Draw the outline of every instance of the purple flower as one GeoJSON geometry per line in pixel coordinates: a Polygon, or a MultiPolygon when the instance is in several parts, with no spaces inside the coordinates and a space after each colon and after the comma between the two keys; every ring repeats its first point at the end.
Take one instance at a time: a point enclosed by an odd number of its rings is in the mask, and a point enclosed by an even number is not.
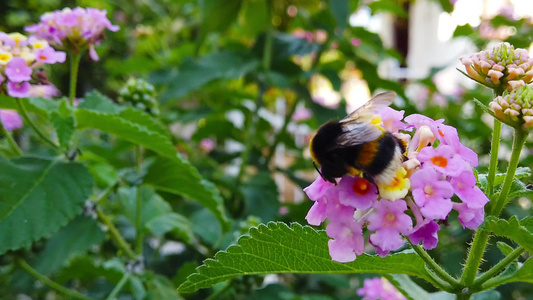
{"type": "Polygon", "coordinates": [[[337,221],[337,220],[330,222],[326,228],[326,232],[333,240],[328,241],[329,250],[332,260],[340,262],[349,262],[355,260],[357,255],[363,254],[364,248],[364,239],[361,225],[353,219],[347,220],[343,220],[337,221]]]}
{"type": "Polygon", "coordinates": [[[457,177],[451,179],[451,183],[453,186],[455,192],[459,198],[471,208],[476,209],[483,208],[489,200],[483,192],[476,185],[476,179],[474,173],[467,171],[465,171],[457,177]]]}
{"type": "Polygon", "coordinates": [[[435,222],[427,219],[421,223],[417,224],[413,230],[413,231],[409,236],[410,241],[414,244],[419,244],[421,240],[424,248],[430,250],[436,247],[438,242],[438,237],[437,233],[440,229],[439,225],[435,222]]]}
{"type": "Polygon", "coordinates": [[[405,130],[411,127],[402,121],[404,115],[404,111],[398,111],[393,109],[389,107],[384,107],[379,113],[382,118],[383,128],[390,132],[396,132],[399,130],[405,130]]]}
{"type": "Polygon", "coordinates": [[[45,47],[47,48],[37,50],[36,53],[36,61],[43,62],[48,64],[61,63],[65,62],[66,58],[66,53],[61,51],[56,51],[51,47],[45,47]]]}
{"type": "Polygon", "coordinates": [[[412,193],[416,204],[418,205],[423,216],[430,219],[445,219],[446,217],[452,209],[452,203],[450,199],[453,195],[453,187],[449,182],[443,179],[441,175],[431,167],[419,170],[411,176],[412,186],[413,188],[412,193]]]}
{"type": "Polygon", "coordinates": [[[320,176],[318,176],[312,184],[305,188],[303,190],[311,200],[315,201],[322,197],[327,191],[330,188],[334,186],[331,182],[326,181],[320,176]]]}
{"type": "Polygon", "coordinates": [[[207,153],[212,151],[215,147],[215,144],[213,140],[209,138],[205,138],[200,141],[200,148],[202,151],[207,153]]]}
{"type": "Polygon", "coordinates": [[[30,86],[29,82],[25,82],[19,83],[10,81],[7,84],[8,91],[8,95],[17,98],[24,98],[29,96],[30,86]]]}
{"type": "Polygon", "coordinates": [[[18,83],[31,80],[32,69],[28,66],[26,61],[22,58],[18,57],[14,57],[7,65],[7,67],[4,71],[9,81],[18,83]]]}
{"type": "Polygon", "coordinates": [[[357,290],[357,294],[366,300],[407,300],[389,281],[384,278],[377,277],[372,279],[365,279],[364,282],[363,287],[357,290]]]}
{"type": "Polygon", "coordinates": [[[89,48],[91,59],[98,60],[98,57],[94,49],[94,45],[98,45],[100,41],[104,36],[104,30],[116,31],[120,28],[112,24],[106,16],[107,12],[104,10],[100,10],[92,8],[82,8],[78,7],[74,9],[66,8],[43,14],[40,23],[25,27],[26,31],[33,33],[40,38],[47,40],[52,46],[79,52],[89,48]]]}
{"type": "Polygon", "coordinates": [[[29,93],[29,97],[35,97],[52,98],[56,96],[59,96],[60,94],[59,90],[53,85],[51,84],[47,84],[43,85],[31,85],[29,93]]]}
{"type": "Polygon", "coordinates": [[[0,121],[5,129],[8,131],[12,131],[23,127],[23,123],[21,118],[19,114],[16,111],[7,109],[0,109],[0,121]]]}
{"type": "Polygon", "coordinates": [[[454,177],[459,175],[465,168],[465,162],[458,156],[456,156],[453,147],[446,145],[441,144],[438,148],[428,147],[424,147],[420,152],[417,157],[420,162],[423,163],[423,167],[430,166],[436,170],[448,176],[454,177]]]}
{"type": "Polygon", "coordinates": [[[315,202],[309,211],[305,218],[310,225],[318,226],[319,225],[326,219],[327,215],[327,202],[326,198],[315,201],[315,202]]]}
{"type": "Polygon", "coordinates": [[[465,146],[460,142],[459,137],[457,131],[454,127],[443,124],[437,124],[437,132],[436,136],[442,144],[452,146],[457,154],[467,162],[469,163],[471,167],[478,167],[478,155],[471,149],[465,146]]]}
{"type": "Polygon", "coordinates": [[[476,229],[483,223],[484,217],[484,208],[470,208],[467,204],[463,203],[454,203],[454,209],[459,212],[458,218],[464,229],[465,228],[476,229]]]}
{"type": "Polygon", "coordinates": [[[404,200],[396,200],[394,202],[382,199],[374,204],[375,213],[368,217],[369,224],[367,228],[376,232],[370,235],[370,239],[373,244],[379,246],[384,251],[392,251],[397,249],[403,245],[404,241],[400,234],[407,235],[412,231],[412,221],[410,217],[403,213],[407,208],[407,206],[404,200]]]}
{"type": "Polygon", "coordinates": [[[378,195],[376,186],[365,179],[360,177],[354,177],[344,176],[340,181],[338,185],[339,193],[339,200],[341,204],[351,206],[358,209],[365,210],[371,207],[374,201],[378,199],[378,195]]]}
{"type": "Polygon", "coordinates": [[[310,110],[306,108],[298,108],[291,117],[292,121],[296,121],[295,122],[308,120],[311,116],[312,114],[311,110],[310,110]]]}

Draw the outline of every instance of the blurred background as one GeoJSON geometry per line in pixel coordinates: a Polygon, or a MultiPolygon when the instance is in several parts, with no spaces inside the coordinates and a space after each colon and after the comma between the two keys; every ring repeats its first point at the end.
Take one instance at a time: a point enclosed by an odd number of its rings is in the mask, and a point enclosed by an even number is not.
{"type": "MultiPolygon", "coordinates": [[[[443,118],[447,124],[457,127],[463,143],[476,151],[480,159],[479,173],[486,171],[492,119],[471,101],[474,97],[485,103],[491,100],[490,90],[480,87],[456,70],[462,68],[459,58],[504,41],[533,52],[533,2],[529,0],[360,0],[209,0],[197,1],[149,0],[77,1],[55,0],[3,0],[0,4],[0,31],[24,33],[24,26],[36,23],[43,12],[78,6],[106,9],[111,22],[120,26],[120,31],[107,33],[107,39],[97,49],[101,61],[92,62],[84,55],[80,67],[78,97],[96,89],[115,100],[129,78],[141,78],[154,85],[157,93],[159,119],[170,129],[177,149],[197,167],[204,177],[214,182],[223,195],[226,208],[234,221],[232,231],[220,239],[220,226],[207,210],[169,194],[160,195],[193,221],[193,230],[209,255],[226,247],[251,226],[276,220],[306,224],[305,216],[311,204],[302,191],[316,176],[307,148],[310,137],[321,124],[332,118],[341,118],[361,105],[378,91],[395,90],[399,96],[393,106],[409,114],[420,113],[435,119],[443,118]],[[274,51],[265,53],[265,43],[272,43],[274,51]]],[[[250,299],[311,299],[352,299],[364,276],[302,275],[285,275],[234,280],[231,288],[219,297],[250,299]]],[[[148,246],[160,255],[149,258],[147,267],[168,277],[176,287],[207,255],[168,238],[156,239],[148,246]]],[[[101,187],[106,187],[105,172],[117,172],[124,168],[132,158],[124,153],[131,148],[126,143],[110,139],[103,145],[87,139],[83,159],[90,163],[101,187]]],[[[459,273],[472,232],[463,229],[454,217],[440,233],[440,241],[451,246],[434,250],[430,253],[454,275],[459,273]]],[[[0,280],[0,297],[10,298],[19,293],[45,299],[40,286],[27,279],[16,286],[0,280]]],[[[533,299],[533,288],[525,284],[510,284],[499,289],[505,299],[533,299]]],[[[68,91],[68,63],[49,68],[50,80],[65,96],[68,91]]],[[[531,213],[531,200],[521,197],[508,206],[504,214],[522,217],[531,213]]],[[[503,169],[510,154],[511,134],[504,126],[501,156],[503,169]]],[[[495,248],[490,248],[486,267],[502,259],[502,254],[495,248]]],[[[533,160],[530,140],[523,154],[522,165],[530,166],[533,160]]],[[[214,291],[202,291],[190,298],[204,299],[214,291]]],[[[21,131],[16,138],[29,144],[27,133],[21,131]]]]}

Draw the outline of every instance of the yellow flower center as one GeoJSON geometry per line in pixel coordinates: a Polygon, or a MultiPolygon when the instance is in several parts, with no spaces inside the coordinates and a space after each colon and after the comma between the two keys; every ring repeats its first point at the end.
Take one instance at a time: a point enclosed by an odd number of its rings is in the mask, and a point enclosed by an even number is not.
{"type": "Polygon", "coordinates": [[[12,58],[12,55],[9,53],[0,53],[0,64],[3,65],[7,64],[12,58]]]}
{"type": "Polygon", "coordinates": [[[431,195],[433,192],[433,190],[431,186],[430,185],[426,185],[428,186],[425,186],[424,191],[427,195],[431,195]]]}
{"type": "Polygon", "coordinates": [[[390,212],[385,215],[385,219],[390,223],[394,222],[395,220],[395,215],[392,213],[390,212]]]}
{"type": "Polygon", "coordinates": [[[433,164],[440,167],[446,167],[448,162],[448,161],[445,157],[441,156],[435,156],[430,159],[433,164]]]}

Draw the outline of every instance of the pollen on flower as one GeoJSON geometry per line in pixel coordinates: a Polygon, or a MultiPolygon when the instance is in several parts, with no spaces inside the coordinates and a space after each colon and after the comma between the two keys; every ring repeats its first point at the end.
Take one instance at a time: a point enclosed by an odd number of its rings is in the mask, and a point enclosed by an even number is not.
{"type": "Polygon", "coordinates": [[[362,178],[360,178],[356,180],[353,185],[353,190],[358,196],[367,194],[368,193],[370,189],[370,185],[368,181],[362,178]]]}

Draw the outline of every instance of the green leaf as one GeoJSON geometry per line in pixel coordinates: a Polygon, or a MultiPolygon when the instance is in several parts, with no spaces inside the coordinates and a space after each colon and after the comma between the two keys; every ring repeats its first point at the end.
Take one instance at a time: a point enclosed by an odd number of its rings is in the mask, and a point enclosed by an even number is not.
{"type": "MultiPolygon", "coordinates": [[[[531,169],[528,167],[518,167],[515,174],[515,178],[520,179],[525,178],[531,176],[531,169]]],[[[478,174],[478,182],[480,187],[484,192],[486,189],[488,184],[487,175],[488,174],[478,174]]],[[[495,175],[494,184],[496,186],[502,184],[504,180],[507,173],[498,173],[495,175]]]]}
{"type": "Polygon", "coordinates": [[[154,274],[151,278],[146,281],[147,293],[147,299],[167,299],[171,300],[176,299],[183,299],[177,294],[176,289],[171,281],[167,278],[158,274],[154,274]]]}
{"type": "Polygon", "coordinates": [[[482,225],[484,229],[497,235],[500,236],[506,237],[514,241],[526,249],[527,252],[533,253],[533,233],[527,230],[525,227],[521,226],[519,221],[517,217],[513,216],[508,220],[499,219],[493,216],[487,216],[484,223],[482,225]]]}
{"type": "MultiPolygon", "coordinates": [[[[163,215],[170,213],[172,210],[171,206],[160,196],[150,188],[145,186],[141,186],[140,195],[142,203],[141,219],[141,223],[144,228],[148,222],[163,215]]],[[[136,224],[136,219],[137,213],[136,209],[137,195],[137,187],[131,187],[127,188],[123,187],[118,189],[118,201],[122,207],[122,211],[125,216],[132,225],[136,224]]]]}
{"type": "Polygon", "coordinates": [[[114,114],[118,114],[125,108],[115,104],[111,99],[106,96],[95,90],[86,95],[77,108],[79,109],[114,114]]]}
{"type": "Polygon", "coordinates": [[[222,198],[212,183],[201,178],[197,170],[180,156],[176,155],[174,159],[170,159],[162,157],[158,157],[154,163],[149,168],[143,182],[156,188],[164,191],[184,196],[196,201],[211,211],[217,218],[222,226],[224,232],[229,230],[229,222],[226,217],[224,211],[223,199],[222,198]]]}
{"type": "Polygon", "coordinates": [[[341,36],[343,31],[347,24],[349,15],[350,15],[349,2],[348,0],[330,0],[329,7],[330,11],[335,19],[337,23],[338,31],[338,35],[341,36]]]}
{"type": "Polygon", "coordinates": [[[464,24],[466,25],[461,25],[457,26],[453,34],[453,37],[465,36],[469,36],[471,34],[475,32],[470,24],[464,24]]]}
{"type": "Polygon", "coordinates": [[[509,245],[501,241],[498,241],[497,244],[498,249],[502,252],[502,254],[506,256],[510,254],[514,249],[509,245]]]}
{"type": "Polygon", "coordinates": [[[413,252],[405,252],[389,255],[383,258],[365,254],[359,255],[355,261],[350,263],[339,263],[331,260],[327,245],[329,238],[324,231],[316,231],[312,228],[294,223],[289,228],[286,224],[279,222],[271,222],[266,225],[262,225],[250,229],[249,234],[240,238],[236,245],[231,246],[225,251],[218,252],[213,259],[208,259],[177,289],[181,293],[192,293],[199,289],[210,287],[220,282],[242,275],[283,273],[327,273],[331,274],[354,273],[403,274],[415,276],[431,281],[424,262],[413,252]]]}
{"type": "Polygon", "coordinates": [[[18,249],[29,245],[33,242],[51,235],[82,211],[84,203],[92,193],[94,182],[86,167],[79,163],[65,162],[49,159],[33,157],[19,157],[8,162],[0,157],[0,163],[2,171],[0,177],[0,186],[5,190],[0,192],[0,203],[8,203],[7,209],[12,209],[15,203],[15,209],[0,224],[0,236],[2,240],[0,244],[0,254],[10,250],[18,249]]]}
{"type": "Polygon", "coordinates": [[[17,101],[22,101],[26,109],[30,112],[35,114],[40,117],[45,118],[49,118],[49,114],[53,111],[57,111],[58,107],[58,102],[51,99],[45,98],[14,98],[0,93],[0,108],[4,109],[8,109],[17,110],[18,108],[17,101]]]}
{"type": "Polygon", "coordinates": [[[509,193],[507,197],[508,200],[513,199],[519,197],[530,197],[530,199],[533,195],[533,190],[529,188],[528,187],[527,185],[515,177],[511,186],[510,192],[509,193]]]}
{"type": "Polygon", "coordinates": [[[278,198],[278,188],[276,182],[271,177],[269,173],[261,172],[252,177],[240,187],[241,191],[244,196],[246,205],[244,215],[254,215],[259,216],[262,220],[267,221],[274,220],[278,213],[280,205],[278,198]]]}
{"type": "Polygon", "coordinates": [[[501,294],[496,290],[489,290],[474,294],[471,299],[474,300],[497,300],[501,299],[501,294]]]}
{"type": "Polygon", "coordinates": [[[248,53],[244,52],[234,52],[220,51],[222,52],[213,53],[206,55],[195,61],[187,59],[183,62],[179,68],[177,75],[168,77],[167,83],[170,85],[167,91],[162,95],[161,100],[163,102],[184,96],[190,92],[199,89],[206,84],[217,79],[235,79],[245,75],[254,70],[259,66],[259,60],[248,53]]]}
{"type": "Polygon", "coordinates": [[[172,232],[181,238],[184,242],[189,243],[192,241],[193,237],[192,224],[185,216],[172,212],[155,218],[146,223],[146,227],[155,235],[159,237],[165,236],[164,235],[169,232],[172,232]]]}
{"type": "Polygon", "coordinates": [[[237,18],[242,2],[241,0],[205,0],[201,2],[200,6],[202,14],[202,29],[204,35],[210,32],[217,31],[223,31],[231,25],[237,18]]]}
{"type": "Polygon", "coordinates": [[[428,293],[414,282],[408,275],[400,274],[393,274],[391,275],[385,275],[388,281],[396,287],[406,298],[411,300],[424,299],[430,299],[429,293],[428,293]]]}
{"type": "Polygon", "coordinates": [[[377,0],[379,1],[374,1],[368,4],[368,6],[372,11],[374,14],[380,12],[389,12],[400,17],[407,17],[407,13],[403,7],[398,4],[398,2],[391,0],[377,0]]]}
{"type": "Polygon", "coordinates": [[[45,275],[51,274],[56,271],[71,258],[76,255],[88,251],[94,245],[99,245],[105,238],[105,234],[95,221],[91,218],[86,216],[79,216],[60,230],[50,239],[43,252],[42,251],[32,264],[36,270],[45,275]]]}
{"type": "Polygon", "coordinates": [[[64,150],[69,144],[72,136],[75,130],[75,121],[73,115],[63,116],[57,112],[52,112],[51,116],[51,120],[53,125],[56,130],[60,145],[64,150]]]}

